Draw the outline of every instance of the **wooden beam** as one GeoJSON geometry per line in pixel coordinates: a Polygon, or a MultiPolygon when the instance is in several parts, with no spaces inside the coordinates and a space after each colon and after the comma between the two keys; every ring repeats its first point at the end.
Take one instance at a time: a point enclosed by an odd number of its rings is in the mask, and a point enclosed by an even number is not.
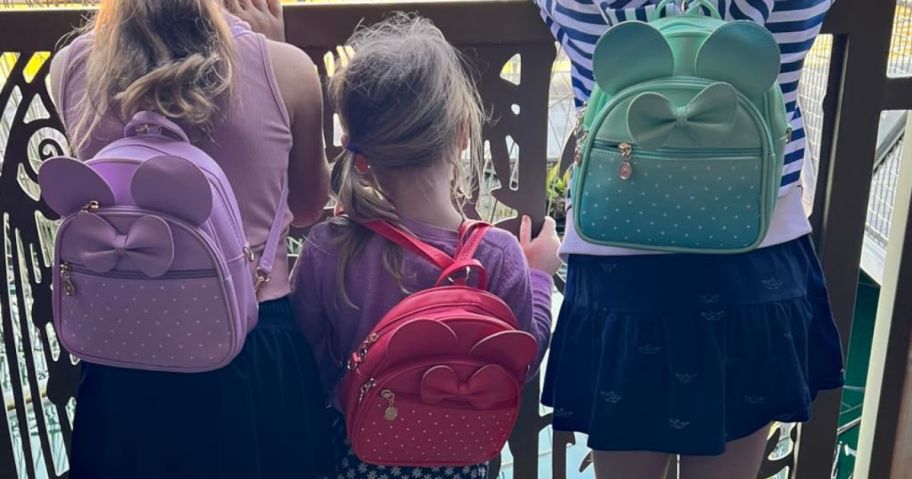
{"type": "MultiPolygon", "coordinates": [[[[828,178],[824,179],[826,186],[818,195],[824,195],[817,234],[820,255],[830,291],[832,309],[843,340],[843,349],[847,350],[852,325],[869,195],[872,177],[880,113],[883,105],[882,96],[871,93],[884,91],[895,2],[865,2],[863,9],[853,2],[837,2],[826,30],[845,37],[845,56],[842,66],[841,83],[838,94],[838,112],[830,147],[822,150],[830,152],[828,178]]],[[[822,392],[815,403],[813,420],[801,427],[796,474],[797,478],[815,478],[828,477],[832,465],[841,400],[841,390],[822,392]]]]}
{"type": "MultiPolygon", "coordinates": [[[[912,369],[910,367],[910,348],[912,344],[912,285],[912,194],[912,170],[902,168],[898,182],[884,275],[875,327],[861,423],[855,474],[857,479],[908,478],[908,466],[912,458],[912,398],[912,369]]],[[[907,124],[902,163],[907,166],[912,162],[912,117],[907,124]]]]}
{"type": "MultiPolygon", "coordinates": [[[[485,44],[507,45],[554,44],[554,40],[541,18],[538,9],[533,3],[522,0],[473,0],[456,2],[353,3],[310,3],[285,6],[286,27],[288,42],[305,49],[318,49],[340,45],[351,35],[354,26],[362,21],[375,22],[395,11],[417,12],[433,21],[445,34],[450,42],[462,46],[485,44]]],[[[0,51],[30,52],[56,50],[62,38],[83,24],[92,9],[69,9],[42,8],[38,9],[3,11],[0,15],[0,51]]]]}

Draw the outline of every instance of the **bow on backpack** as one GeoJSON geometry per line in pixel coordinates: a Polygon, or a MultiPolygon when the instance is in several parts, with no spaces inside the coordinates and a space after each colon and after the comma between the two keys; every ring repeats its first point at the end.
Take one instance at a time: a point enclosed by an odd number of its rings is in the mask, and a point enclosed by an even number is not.
{"type": "Polygon", "coordinates": [[[639,145],[648,148],[656,148],[665,144],[672,133],[677,130],[682,132],[698,144],[710,146],[719,143],[732,130],[737,109],[737,93],[731,85],[719,82],[707,87],[695,97],[685,106],[675,107],[667,97],[658,93],[644,93],[636,97],[628,107],[627,118],[629,131],[639,145]]]}
{"type": "Polygon", "coordinates": [[[82,264],[95,273],[105,273],[114,269],[122,259],[129,259],[137,269],[152,278],[160,277],[170,269],[174,258],[174,243],[171,229],[165,221],[160,218],[152,216],[142,217],[135,221],[126,234],[121,234],[109,223],[99,216],[91,213],[80,213],[72,221],[70,228],[71,241],[81,245],[78,254],[82,264]]]}
{"type": "Polygon", "coordinates": [[[428,370],[424,375],[421,381],[420,392],[422,400],[429,404],[438,404],[447,400],[461,400],[467,402],[474,407],[482,410],[489,409],[497,404],[509,401],[515,397],[516,393],[508,388],[498,387],[498,385],[509,383],[514,377],[499,365],[492,364],[483,367],[476,372],[466,382],[461,382],[455,370],[448,366],[437,366],[428,370]]]}

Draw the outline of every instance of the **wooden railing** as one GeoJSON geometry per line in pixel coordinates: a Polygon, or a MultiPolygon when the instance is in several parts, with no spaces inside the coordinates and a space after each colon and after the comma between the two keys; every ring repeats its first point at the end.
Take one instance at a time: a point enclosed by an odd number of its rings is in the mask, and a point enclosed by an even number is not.
{"type": "MultiPolygon", "coordinates": [[[[0,11],[0,53],[17,53],[9,72],[0,71],[0,112],[0,144],[3,160],[0,172],[0,212],[3,222],[0,260],[5,261],[5,273],[0,278],[3,341],[0,351],[0,391],[9,413],[0,417],[0,477],[65,477],[67,466],[54,449],[69,450],[70,420],[78,373],[69,356],[58,348],[50,323],[50,247],[53,213],[39,201],[35,184],[39,162],[68,150],[44,83],[50,63],[34,53],[54,51],[63,35],[81,23],[85,11],[40,9],[29,11],[0,11]]],[[[556,45],[532,4],[518,0],[427,3],[311,4],[286,8],[287,40],[309,52],[325,76],[324,55],[334,52],[360,21],[374,22],[392,10],[417,11],[433,20],[479,70],[478,82],[488,111],[498,120],[485,129],[497,177],[510,179],[518,163],[518,189],[506,187],[492,193],[501,204],[540,219],[545,208],[545,189],[548,89],[556,45]],[[521,59],[519,84],[501,78],[502,66],[516,55],[521,59]],[[519,146],[519,161],[511,163],[507,136],[519,146]]],[[[829,15],[824,31],[834,36],[821,154],[822,158],[813,221],[831,291],[834,311],[846,341],[851,328],[865,221],[865,207],[871,182],[879,113],[884,109],[912,108],[912,79],[887,79],[886,72],[894,3],[888,0],[862,1],[840,0],[829,15]]],[[[900,410],[912,409],[902,392],[910,343],[912,298],[899,296],[890,304],[893,328],[879,394],[869,406],[878,412],[862,427],[871,437],[869,469],[857,477],[900,477],[890,464],[909,447],[896,439],[902,436],[895,422],[900,410]]],[[[818,397],[813,421],[801,428],[797,454],[764,465],[763,478],[786,468],[802,479],[830,477],[840,401],[839,392],[827,392],[818,397]]],[[[509,444],[514,459],[513,478],[538,478],[539,434],[551,417],[539,414],[537,385],[532,385],[525,396],[522,418],[509,444]]],[[[551,477],[562,478],[580,465],[567,463],[566,446],[574,440],[571,434],[554,434],[551,477]]],[[[326,113],[328,155],[337,154],[331,112],[326,113]]],[[[907,292],[912,285],[912,267],[891,284],[907,292]]],[[[912,266],[912,247],[901,249],[903,263],[912,266]]]]}

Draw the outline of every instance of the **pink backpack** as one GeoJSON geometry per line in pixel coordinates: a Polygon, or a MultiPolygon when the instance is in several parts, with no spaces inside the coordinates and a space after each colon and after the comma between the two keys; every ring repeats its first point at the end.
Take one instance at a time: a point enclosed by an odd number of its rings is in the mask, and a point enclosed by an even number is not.
{"type": "MultiPolygon", "coordinates": [[[[178,372],[204,372],[226,366],[242,349],[246,335],[257,322],[257,288],[268,281],[281,237],[283,209],[279,207],[259,262],[254,266],[255,254],[246,241],[236,198],[224,172],[210,156],[192,145],[182,129],[157,113],[139,112],[125,128],[125,138],[112,142],[86,163],[69,158],[52,158],[43,164],[38,177],[45,202],[63,218],[56,239],[53,290],[54,325],[61,343],[74,356],[92,363],[136,369],[178,372]]],[[[286,202],[287,185],[279,203],[286,202]]]]}
{"type": "Polygon", "coordinates": [[[484,268],[473,256],[490,226],[482,223],[468,223],[461,228],[459,245],[453,258],[387,223],[377,222],[365,225],[376,233],[437,265],[442,271],[435,287],[408,296],[382,318],[352,357],[343,384],[343,398],[349,439],[358,458],[366,463],[389,466],[447,467],[472,465],[490,461],[500,453],[513,429],[518,414],[521,388],[538,351],[538,345],[531,335],[518,329],[517,321],[509,307],[499,298],[486,291],[487,275],[484,268]],[[477,277],[476,286],[469,285],[469,276],[477,277]]]}

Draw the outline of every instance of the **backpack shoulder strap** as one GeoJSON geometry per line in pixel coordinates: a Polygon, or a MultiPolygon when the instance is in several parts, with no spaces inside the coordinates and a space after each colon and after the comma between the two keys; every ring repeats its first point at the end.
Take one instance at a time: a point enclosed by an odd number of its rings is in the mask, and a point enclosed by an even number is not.
{"type": "Polygon", "coordinates": [[[472,270],[478,272],[478,281],[477,288],[485,290],[487,286],[487,274],[484,268],[478,260],[474,259],[474,255],[491,225],[478,221],[466,221],[460,228],[456,252],[453,258],[438,249],[423,242],[414,236],[405,232],[385,221],[373,221],[362,224],[367,228],[382,237],[398,245],[406,250],[421,256],[443,270],[435,286],[440,286],[449,282],[454,284],[465,285],[472,270]]]}
{"type": "Polygon", "coordinates": [[[459,230],[459,238],[454,256],[454,262],[450,267],[445,269],[438,280],[438,285],[448,282],[461,285],[466,285],[473,270],[477,273],[477,282],[476,287],[483,290],[487,290],[488,278],[485,268],[474,256],[482,242],[487,231],[491,228],[490,224],[481,221],[467,220],[461,226],[459,230]]]}
{"type": "Polygon", "coordinates": [[[287,177],[277,203],[272,225],[271,225],[264,248],[256,268],[256,276],[255,289],[257,292],[266,284],[270,281],[274,262],[278,252],[278,248],[284,237],[283,234],[284,216],[289,195],[287,177]]]}
{"type": "Polygon", "coordinates": [[[466,220],[461,226],[459,230],[459,241],[453,258],[457,261],[462,261],[472,259],[480,246],[487,232],[492,226],[486,222],[473,220],[466,220]]]}
{"type": "Polygon", "coordinates": [[[384,221],[372,221],[361,224],[376,234],[398,245],[406,250],[421,256],[439,268],[445,270],[453,264],[454,260],[447,254],[392,225],[384,221]]]}

